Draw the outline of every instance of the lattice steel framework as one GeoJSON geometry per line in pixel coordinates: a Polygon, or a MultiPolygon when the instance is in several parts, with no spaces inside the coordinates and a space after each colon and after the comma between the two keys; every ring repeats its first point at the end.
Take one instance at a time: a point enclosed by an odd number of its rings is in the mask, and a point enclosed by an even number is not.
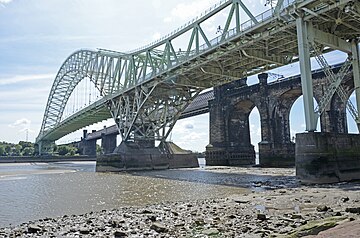
{"type": "MultiPolygon", "coordinates": [[[[349,53],[349,59],[353,64],[359,58],[353,56],[360,36],[359,0],[320,1],[316,0],[280,0],[272,4],[272,8],[256,17],[251,13],[241,0],[227,0],[220,3],[184,26],[159,40],[148,45],[130,52],[124,53],[107,50],[80,50],[72,54],[62,65],[54,81],[48,100],[40,133],[36,140],[38,144],[52,142],[71,132],[96,122],[113,117],[124,140],[165,140],[169,132],[184,109],[202,89],[245,77],[297,61],[302,62],[303,53],[308,51],[308,56],[317,56],[336,49],[349,53]],[[84,78],[89,78],[100,92],[103,98],[62,121],[62,115],[67,102],[76,85],[84,78]],[[221,35],[211,40],[202,25],[210,18],[225,11],[227,15],[222,24],[221,35]],[[175,42],[177,38],[187,36],[187,46],[185,50],[177,49],[175,42]],[[249,20],[241,23],[241,15],[247,16],[249,20]],[[349,44],[353,44],[350,53],[346,50],[349,44]],[[317,42],[321,47],[315,45],[311,42],[317,42]]],[[[342,76],[334,77],[329,70],[325,70],[330,78],[329,94],[316,112],[309,106],[307,114],[315,115],[322,111],[334,92],[342,93],[338,86],[342,76]]],[[[312,84],[303,79],[307,91],[312,91],[312,84]]],[[[320,63],[327,69],[326,64],[320,59],[320,63]]],[[[311,72],[308,66],[305,71],[311,72]]],[[[311,103],[305,102],[305,106],[311,103]]]]}

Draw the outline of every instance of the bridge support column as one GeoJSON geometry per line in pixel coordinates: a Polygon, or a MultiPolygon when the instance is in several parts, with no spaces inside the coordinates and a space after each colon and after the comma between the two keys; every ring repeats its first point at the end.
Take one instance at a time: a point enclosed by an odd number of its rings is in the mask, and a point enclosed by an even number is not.
{"type": "Polygon", "coordinates": [[[310,132],[308,133],[301,133],[296,135],[296,175],[303,183],[329,183],[356,180],[360,179],[360,161],[359,157],[360,153],[360,134],[346,134],[322,132],[310,132]]]}
{"type": "Polygon", "coordinates": [[[261,142],[259,142],[259,165],[262,167],[289,167],[295,165],[295,144],[290,139],[290,133],[289,118],[291,103],[287,100],[279,100],[272,112],[272,110],[270,93],[268,91],[267,82],[268,74],[265,73],[258,76],[261,87],[260,88],[260,96],[262,99],[258,109],[261,116],[261,142]]]}
{"type": "Polygon", "coordinates": [[[261,128],[262,126],[262,141],[258,143],[259,149],[259,165],[262,167],[288,167],[295,166],[295,143],[292,142],[290,138],[289,115],[290,108],[284,107],[283,106],[283,110],[277,110],[270,118],[265,118],[271,116],[262,113],[261,128]]]}
{"type": "Polygon", "coordinates": [[[187,151],[182,149],[171,142],[166,142],[161,144],[157,147],[147,146],[150,143],[127,142],[122,142],[115,150],[112,154],[97,156],[96,172],[113,172],[129,170],[149,170],[158,169],[181,168],[199,167],[198,166],[197,156],[190,151],[187,151]]]}
{"type": "Polygon", "coordinates": [[[80,144],[80,148],[82,152],[82,155],[94,156],[95,158],[96,154],[96,140],[89,140],[83,139],[80,144]]]}
{"type": "Polygon", "coordinates": [[[54,152],[53,151],[53,150],[55,143],[54,141],[40,141],[39,143],[35,144],[35,154],[38,155],[48,155],[54,152]]]}
{"type": "Polygon", "coordinates": [[[353,55],[352,64],[353,70],[354,82],[356,98],[357,112],[358,110],[357,120],[357,124],[359,132],[360,132],[360,114],[359,116],[360,110],[360,57],[359,50],[358,41],[353,40],[351,44],[352,44],[352,57],[353,55]]]}
{"type": "Polygon", "coordinates": [[[104,154],[109,154],[113,153],[117,145],[117,136],[116,134],[112,134],[108,135],[102,134],[102,139],[101,144],[103,151],[104,154]]]}
{"type": "MultiPolygon", "coordinates": [[[[206,148],[206,164],[211,166],[224,165],[236,166],[253,165],[255,164],[255,152],[254,147],[250,142],[249,119],[249,115],[253,107],[251,102],[247,101],[240,105],[236,105],[230,100],[232,99],[224,96],[231,84],[226,85],[215,88],[215,100],[209,104],[210,116],[210,143],[206,148]]],[[[239,81],[236,83],[241,83],[245,86],[243,81],[239,81]]]]}
{"type": "Polygon", "coordinates": [[[82,155],[86,155],[95,157],[96,155],[96,139],[88,140],[87,139],[87,134],[88,136],[87,130],[83,130],[83,136],[79,144],[79,147],[78,147],[80,150],[82,155]]]}
{"type": "Polygon", "coordinates": [[[305,121],[306,125],[306,131],[316,131],[317,117],[314,111],[313,92],[313,85],[311,72],[310,53],[310,48],[308,36],[308,23],[304,21],[303,17],[298,17],[296,20],[297,31],[298,43],[298,50],[300,66],[301,78],[302,89],[304,104],[305,121]]]}
{"type": "Polygon", "coordinates": [[[346,113],[346,103],[341,100],[337,94],[335,94],[334,93],[332,101],[330,106],[329,104],[329,110],[327,110],[322,114],[320,118],[321,122],[321,130],[322,132],[343,133],[347,133],[348,131],[346,113]]]}

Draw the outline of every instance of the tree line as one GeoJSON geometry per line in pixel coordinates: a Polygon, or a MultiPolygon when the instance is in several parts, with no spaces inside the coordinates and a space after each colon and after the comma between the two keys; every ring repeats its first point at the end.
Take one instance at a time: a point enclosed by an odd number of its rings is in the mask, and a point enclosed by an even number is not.
{"type": "MultiPolygon", "coordinates": [[[[0,156],[34,156],[35,154],[35,144],[30,142],[21,141],[17,144],[5,142],[0,142],[0,156]]],[[[55,144],[52,149],[51,153],[52,155],[67,156],[73,156],[80,155],[82,154],[80,150],[76,147],[73,145],[57,145],[55,144]]],[[[102,150],[100,146],[96,145],[97,149],[96,147],[97,154],[101,154],[102,150]]]]}
{"type": "Polygon", "coordinates": [[[34,144],[30,142],[21,141],[17,144],[10,143],[4,142],[0,142],[0,156],[31,156],[34,154],[35,150],[34,144]]]}

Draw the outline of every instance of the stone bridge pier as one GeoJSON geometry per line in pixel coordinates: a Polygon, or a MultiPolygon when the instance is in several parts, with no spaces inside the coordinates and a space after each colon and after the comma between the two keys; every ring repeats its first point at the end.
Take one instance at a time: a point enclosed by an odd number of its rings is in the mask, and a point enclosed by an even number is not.
{"type": "Polygon", "coordinates": [[[88,135],[87,130],[83,130],[83,137],[82,137],[80,142],[78,142],[78,146],[77,146],[80,151],[81,155],[85,155],[92,156],[96,157],[96,139],[90,139],[90,141],[87,137],[88,135]]]}
{"type": "Polygon", "coordinates": [[[290,139],[289,115],[291,106],[287,100],[276,100],[269,89],[267,82],[268,74],[259,74],[259,84],[248,87],[245,79],[229,84],[215,88],[214,91],[215,99],[210,104],[210,143],[207,147],[206,154],[206,160],[208,165],[251,165],[255,164],[255,154],[254,145],[251,144],[250,134],[249,115],[255,107],[259,110],[261,125],[261,140],[259,143],[259,161],[262,166],[289,166],[294,165],[295,157],[295,145],[290,139]]]}
{"type": "Polygon", "coordinates": [[[103,153],[108,154],[112,154],[117,146],[117,134],[110,134],[102,133],[100,134],[94,130],[93,130],[91,134],[87,134],[87,130],[83,130],[83,136],[77,146],[80,150],[82,155],[95,156],[97,155],[96,147],[96,143],[98,139],[101,139],[101,146],[103,153]],[[96,133],[100,135],[98,136],[91,136],[91,135],[96,133]]]}
{"type": "Polygon", "coordinates": [[[113,153],[115,149],[117,146],[117,135],[115,134],[110,134],[106,135],[104,132],[102,135],[101,133],[101,145],[104,154],[109,154],[113,153]]]}
{"type": "MultiPolygon", "coordinates": [[[[246,78],[224,85],[214,88],[214,99],[209,102],[210,124],[210,142],[206,149],[206,160],[208,165],[255,165],[255,156],[254,145],[251,144],[250,135],[249,115],[256,106],[260,114],[261,130],[261,140],[258,145],[259,149],[259,162],[261,166],[268,167],[286,167],[295,165],[295,138],[291,138],[290,129],[290,114],[291,108],[294,103],[302,94],[300,76],[284,79],[280,79],[274,82],[268,83],[268,74],[265,73],[258,75],[259,83],[251,86],[247,86],[246,78]]],[[[320,118],[322,132],[339,133],[347,133],[346,114],[346,109],[345,105],[336,94],[334,95],[331,102],[326,111],[320,118]]],[[[314,83],[314,97],[316,101],[324,95],[327,81],[322,72],[317,73],[313,73],[314,83]]],[[[351,76],[347,76],[343,83],[349,97],[353,89],[353,82],[351,76]]]]}

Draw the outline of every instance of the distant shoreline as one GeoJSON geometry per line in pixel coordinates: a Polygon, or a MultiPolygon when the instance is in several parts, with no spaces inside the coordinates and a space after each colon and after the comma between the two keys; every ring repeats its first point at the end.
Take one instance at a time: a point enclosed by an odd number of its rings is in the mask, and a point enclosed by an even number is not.
{"type": "Polygon", "coordinates": [[[82,156],[71,156],[67,157],[55,156],[49,156],[43,157],[37,156],[39,157],[27,156],[0,156],[0,164],[3,163],[38,163],[45,162],[43,163],[50,162],[55,162],[74,161],[96,161],[96,157],[82,156]]]}

